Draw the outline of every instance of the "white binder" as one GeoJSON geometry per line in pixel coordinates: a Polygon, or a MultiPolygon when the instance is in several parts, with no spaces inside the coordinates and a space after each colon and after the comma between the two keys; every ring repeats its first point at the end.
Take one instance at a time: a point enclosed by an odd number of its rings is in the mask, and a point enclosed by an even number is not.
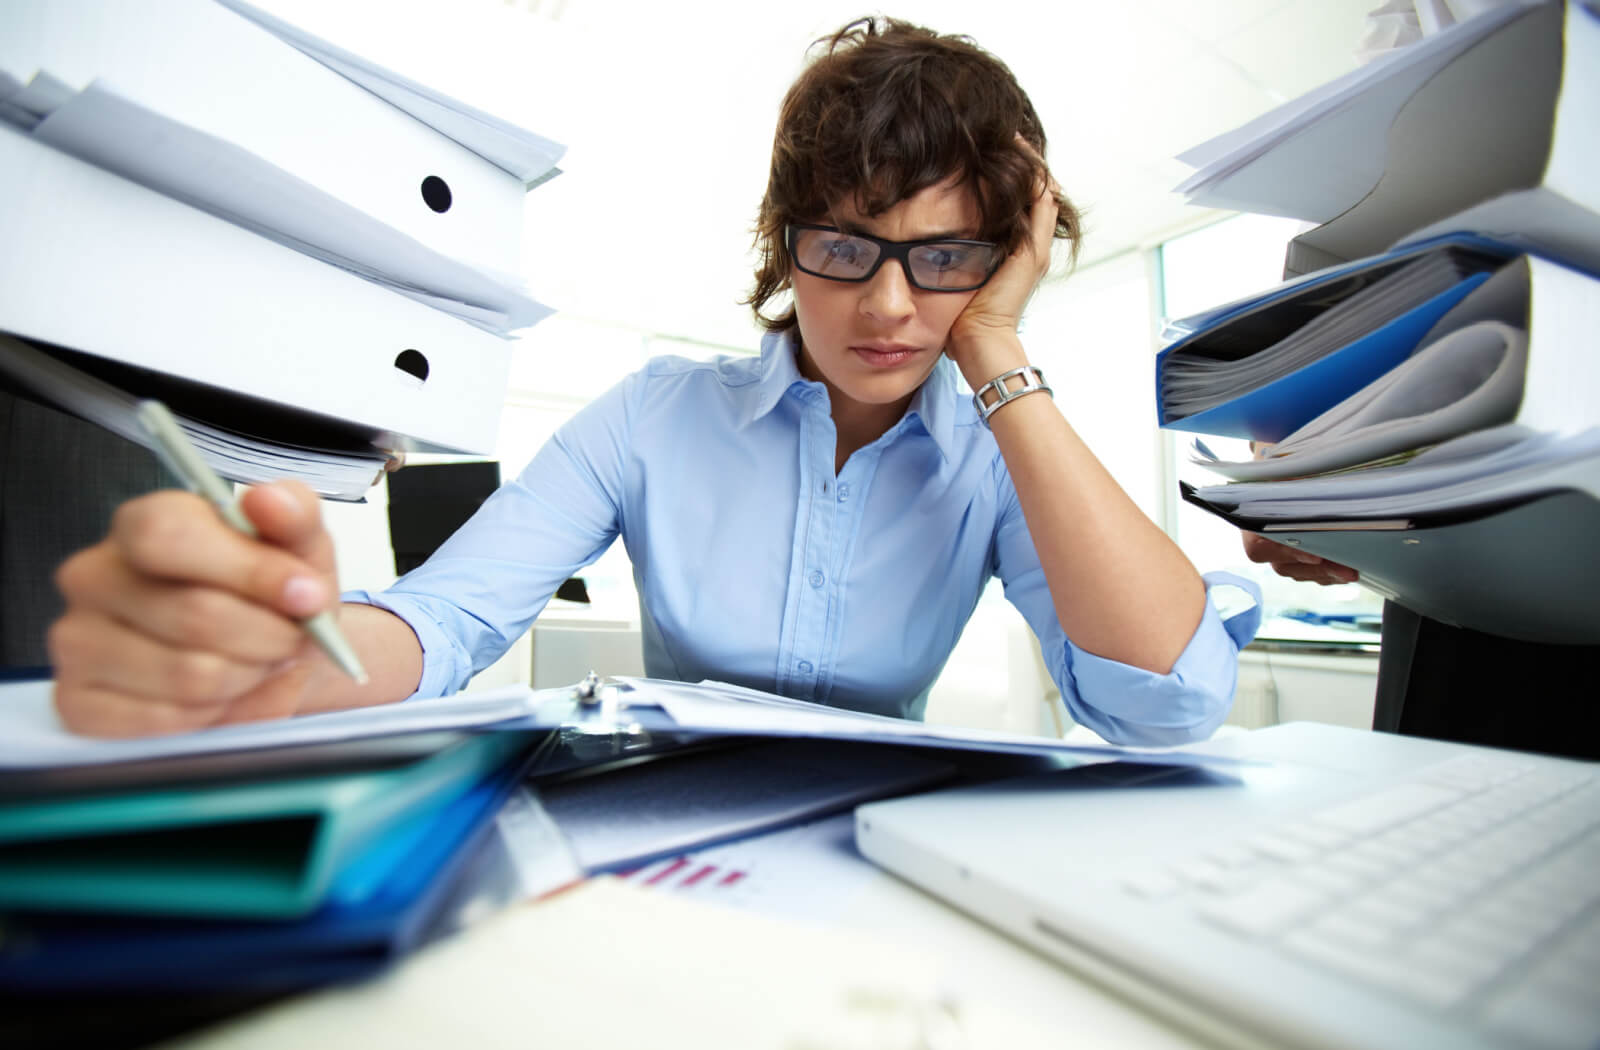
{"type": "Polygon", "coordinates": [[[389,448],[486,454],[494,447],[513,343],[40,144],[19,133],[0,127],[0,193],[9,205],[0,214],[0,330],[352,423],[389,448]]]}
{"type": "MultiPolygon", "coordinates": [[[[484,268],[518,273],[525,186],[520,180],[335,73],[252,22],[210,0],[145,0],[137,5],[114,0],[7,0],[0,4],[0,69],[24,81],[42,69],[79,89],[102,77],[122,95],[180,122],[230,141],[443,253],[484,268]],[[437,178],[449,191],[449,208],[436,212],[423,196],[423,182],[437,178]]],[[[439,203],[438,183],[429,183],[431,197],[439,203]]]]}

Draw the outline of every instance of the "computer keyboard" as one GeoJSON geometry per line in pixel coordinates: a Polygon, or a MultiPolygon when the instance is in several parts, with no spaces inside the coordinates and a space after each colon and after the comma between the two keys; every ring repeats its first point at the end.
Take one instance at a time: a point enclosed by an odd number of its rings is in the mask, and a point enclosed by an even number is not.
{"type": "Polygon", "coordinates": [[[1352,801],[1302,814],[1243,841],[1226,843],[1166,868],[1131,875],[1123,884],[1135,896],[1167,900],[1181,895],[1199,919],[1233,935],[1436,1013],[1452,1014],[1515,1045],[1589,1048],[1600,1044],[1600,773],[1579,767],[1554,769],[1508,756],[1466,755],[1420,771],[1414,778],[1352,801]]]}

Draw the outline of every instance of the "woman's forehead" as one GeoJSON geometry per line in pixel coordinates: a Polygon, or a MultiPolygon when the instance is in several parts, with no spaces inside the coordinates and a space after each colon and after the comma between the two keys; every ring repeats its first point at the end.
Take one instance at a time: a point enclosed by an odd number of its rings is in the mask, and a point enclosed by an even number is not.
{"type": "Polygon", "coordinates": [[[867,215],[862,209],[859,197],[842,200],[833,207],[832,217],[841,227],[857,229],[890,239],[907,240],[930,236],[955,235],[974,236],[982,225],[982,215],[975,195],[966,183],[953,176],[943,182],[928,187],[875,215],[867,215]]]}

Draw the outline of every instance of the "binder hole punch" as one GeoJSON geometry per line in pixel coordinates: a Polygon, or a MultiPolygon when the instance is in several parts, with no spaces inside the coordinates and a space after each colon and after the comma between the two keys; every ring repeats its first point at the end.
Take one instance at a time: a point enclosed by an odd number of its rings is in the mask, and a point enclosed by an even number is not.
{"type": "Polygon", "coordinates": [[[422,181],[420,189],[424,201],[430,209],[437,213],[443,213],[449,210],[453,201],[452,191],[447,183],[441,178],[431,174],[422,181]]]}
{"type": "Polygon", "coordinates": [[[419,384],[426,381],[430,372],[430,367],[425,355],[414,349],[405,349],[397,356],[394,362],[394,368],[416,379],[419,384]]]}

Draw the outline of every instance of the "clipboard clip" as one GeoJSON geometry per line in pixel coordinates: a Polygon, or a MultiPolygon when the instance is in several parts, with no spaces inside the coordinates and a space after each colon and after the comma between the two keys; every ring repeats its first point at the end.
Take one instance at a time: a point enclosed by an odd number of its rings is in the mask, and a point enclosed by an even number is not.
{"type": "Polygon", "coordinates": [[[609,738],[618,752],[650,744],[650,733],[635,720],[626,717],[629,700],[625,694],[633,690],[628,682],[601,676],[591,669],[573,688],[573,704],[571,718],[562,728],[564,732],[576,736],[609,738]]]}

